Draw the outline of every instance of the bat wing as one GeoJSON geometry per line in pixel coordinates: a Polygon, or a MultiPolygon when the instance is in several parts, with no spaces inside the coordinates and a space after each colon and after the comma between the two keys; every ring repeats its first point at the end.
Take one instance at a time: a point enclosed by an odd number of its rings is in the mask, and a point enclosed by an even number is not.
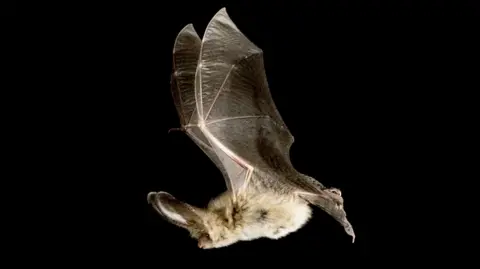
{"type": "Polygon", "coordinates": [[[269,175],[282,173],[286,170],[293,170],[289,156],[289,150],[294,139],[277,110],[269,91],[263,61],[263,52],[240,32],[223,8],[212,18],[207,27],[202,41],[195,78],[195,91],[196,111],[198,115],[197,125],[222,164],[227,175],[227,184],[235,196],[240,194],[250,182],[254,174],[264,174],[255,178],[261,181],[269,175]]]}
{"type": "Polygon", "coordinates": [[[221,9],[210,22],[202,41],[191,24],[184,27],[176,37],[173,54],[172,95],[184,131],[206,154],[223,174],[228,188],[235,197],[246,185],[254,173],[269,173],[274,169],[278,172],[292,168],[288,154],[293,138],[276,109],[268,88],[263,65],[262,51],[247,39],[237,28],[228,16],[225,9],[221,9]]]}
{"type": "Polygon", "coordinates": [[[204,152],[212,161],[222,173],[226,179],[228,176],[222,163],[211,146],[209,141],[201,131],[198,124],[199,120],[198,114],[196,111],[196,105],[194,85],[197,65],[201,47],[201,41],[192,24],[188,24],[178,34],[175,41],[173,53],[173,71],[171,81],[171,90],[175,106],[177,110],[181,123],[182,127],[187,134],[204,152]]]}

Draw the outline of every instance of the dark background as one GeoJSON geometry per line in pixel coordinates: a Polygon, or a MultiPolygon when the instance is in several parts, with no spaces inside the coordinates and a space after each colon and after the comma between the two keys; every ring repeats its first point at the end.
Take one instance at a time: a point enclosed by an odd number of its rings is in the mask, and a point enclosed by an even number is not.
{"type": "Polygon", "coordinates": [[[0,15],[5,16],[12,16],[16,15],[16,1],[14,0],[5,0],[0,3],[0,15]]]}
{"type": "Polygon", "coordinates": [[[64,126],[53,137],[64,142],[58,156],[71,185],[84,191],[76,201],[80,204],[80,212],[89,217],[73,217],[74,235],[87,243],[82,253],[92,254],[107,265],[116,263],[137,268],[157,266],[233,266],[244,264],[251,266],[329,266],[389,264],[408,260],[397,256],[420,246],[430,230],[420,228],[420,235],[409,231],[411,227],[426,225],[413,216],[426,215],[425,201],[414,198],[425,195],[416,188],[431,179],[432,171],[444,173],[435,161],[447,148],[438,146],[445,131],[443,124],[451,119],[453,99],[446,103],[455,89],[465,86],[459,78],[469,76],[474,71],[461,69],[460,60],[470,61],[467,51],[473,33],[461,23],[477,12],[472,3],[450,4],[440,1],[420,4],[415,1],[403,1],[387,4],[382,1],[326,1],[263,2],[257,1],[146,2],[138,3],[117,1],[105,6],[80,6],[67,9],[82,15],[72,19],[54,46],[67,49],[59,66],[66,91],[54,97],[61,109],[51,109],[58,117],[58,126],[64,126]],[[193,23],[200,37],[211,17],[222,7],[226,7],[231,18],[245,35],[263,50],[267,77],[275,103],[295,139],[290,154],[296,170],[314,177],[327,186],[340,188],[344,194],[346,211],[357,235],[355,245],[336,221],[315,207],[313,219],[302,229],[280,240],[262,239],[239,243],[223,249],[199,250],[187,232],[164,221],[147,202],[146,196],[149,191],[166,191],[191,204],[201,206],[226,189],[222,176],[200,149],[182,132],[167,133],[170,128],[180,127],[170,91],[173,43],[178,32],[188,23],[193,23]]]}

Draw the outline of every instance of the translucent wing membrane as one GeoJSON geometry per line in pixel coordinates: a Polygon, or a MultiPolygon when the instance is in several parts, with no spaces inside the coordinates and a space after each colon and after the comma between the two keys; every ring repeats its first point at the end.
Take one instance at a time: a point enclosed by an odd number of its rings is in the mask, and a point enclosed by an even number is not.
{"type": "Polygon", "coordinates": [[[202,129],[217,153],[227,155],[221,160],[225,167],[232,167],[233,173],[229,174],[230,182],[234,193],[238,193],[249,180],[254,170],[260,170],[266,173],[272,172],[269,160],[273,159],[280,160],[284,164],[291,167],[288,154],[293,138],[280,116],[271,97],[266,78],[263,62],[262,51],[242,34],[229,17],[224,8],[215,15],[206,28],[202,42],[195,80],[195,91],[198,114],[202,123],[202,129]]]}
{"type": "Polygon", "coordinates": [[[196,70],[201,46],[201,40],[195,30],[193,25],[189,24],[183,28],[177,36],[174,47],[173,54],[173,69],[171,90],[174,101],[181,123],[187,134],[205,153],[215,164],[225,177],[228,178],[226,170],[221,161],[211,146],[209,141],[201,131],[198,125],[198,114],[196,111],[196,103],[194,86],[196,70]]]}
{"type": "Polygon", "coordinates": [[[183,28],[177,36],[174,46],[173,55],[173,61],[172,86],[171,88],[174,101],[182,126],[184,126],[190,123],[197,124],[197,113],[195,113],[196,103],[194,92],[194,85],[195,75],[200,49],[201,45],[201,41],[192,24],[189,24],[183,28]]]}

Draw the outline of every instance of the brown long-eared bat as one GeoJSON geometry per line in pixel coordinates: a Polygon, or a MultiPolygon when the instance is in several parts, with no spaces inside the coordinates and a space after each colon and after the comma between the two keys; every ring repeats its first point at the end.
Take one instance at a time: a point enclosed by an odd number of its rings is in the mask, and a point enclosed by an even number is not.
{"type": "Polygon", "coordinates": [[[251,240],[263,237],[278,239],[301,228],[311,217],[311,205],[318,206],[339,222],[354,242],[355,235],[352,227],[346,217],[342,195],[339,189],[326,187],[314,179],[295,170],[290,161],[289,151],[294,139],[281,117],[271,97],[264,68],[262,50],[247,39],[232,21],[223,7],[209,23],[201,40],[191,24],[183,28],[176,38],[173,53],[172,95],[181,123],[181,128],[204,152],[222,173],[227,185],[227,191],[211,201],[206,208],[195,207],[179,200],[167,192],[152,192],[148,194],[148,202],[168,221],[189,231],[192,237],[198,240],[198,246],[205,249],[223,247],[242,240],[251,240]]]}

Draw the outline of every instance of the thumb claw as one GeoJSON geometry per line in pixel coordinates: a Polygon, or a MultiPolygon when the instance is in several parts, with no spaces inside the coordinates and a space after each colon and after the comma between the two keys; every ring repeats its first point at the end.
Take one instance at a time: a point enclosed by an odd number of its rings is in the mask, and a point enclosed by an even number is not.
{"type": "Polygon", "coordinates": [[[171,131],[182,131],[185,129],[182,127],[178,128],[170,128],[168,131],[169,134],[171,131]]]}

